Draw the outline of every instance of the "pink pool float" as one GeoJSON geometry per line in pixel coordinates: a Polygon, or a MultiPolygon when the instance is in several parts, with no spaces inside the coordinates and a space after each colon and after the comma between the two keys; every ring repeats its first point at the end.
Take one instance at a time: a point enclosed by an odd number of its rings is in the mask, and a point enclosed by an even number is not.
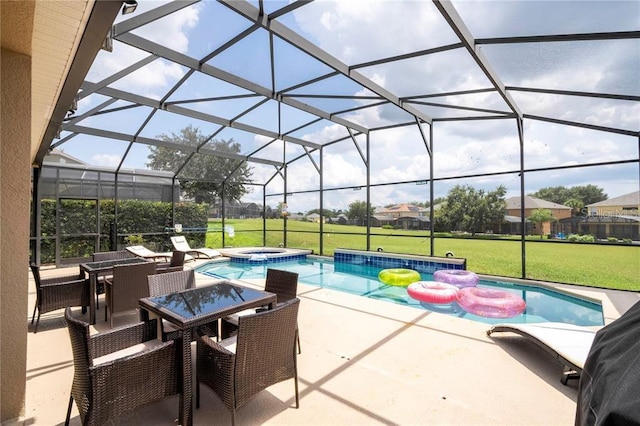
{"type": "Polygon", "coordinates": [[[411,284],[406,288],[409,296],[416,300],[423,302],[435,304],[447,304],[456,301],[456,295],[459,289],[455,285],[434,281],[419,281],[411,284]]]}
{"type": "Polygon", "coordinates": [[[459,290],[457,294],[457,300],[459,305],[466,311],[474,315],[491,318],[510,318],[522,314],[526,308],[526,303],[523,298],[511,292],[500,290],[478,287],[467,287],[459,290]]]}

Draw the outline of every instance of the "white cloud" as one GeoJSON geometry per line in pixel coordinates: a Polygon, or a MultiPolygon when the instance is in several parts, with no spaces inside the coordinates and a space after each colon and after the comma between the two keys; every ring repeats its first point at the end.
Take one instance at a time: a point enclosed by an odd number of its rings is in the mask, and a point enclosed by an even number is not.
{"type": "Polygon", "coordinates": [[[96,154],[91,157],[92,163],[97,166],[108,167],[117,167],[120,163],[122,159],[121,155],[109,154],[96,154]]]}
{"type": "MultiPolygon", "coordinates": [[[[132,31],[131,33],[147,38],[156,43],[181,53],[187,53],[189,46],[189,33],[198,24],[201,5],[196,5],[184,9],[132,31]]],[[[178,65],[162,60],[156,60],[126,77],[111,85],[120,89],[139,92],[145,96],[157,98],[163,94],[169,86],[183,76],[184,70],[178,65]]],[[[93,64],[87,77],[88,81],[99,81],[148,56],[149,53],[140,51],[115,40],[113,52],[101,51],[93,64]]],[[[147,10],[159,6],[159,1],[139,1],[139,9],[136,13],[142,13],[147,10]]]]}

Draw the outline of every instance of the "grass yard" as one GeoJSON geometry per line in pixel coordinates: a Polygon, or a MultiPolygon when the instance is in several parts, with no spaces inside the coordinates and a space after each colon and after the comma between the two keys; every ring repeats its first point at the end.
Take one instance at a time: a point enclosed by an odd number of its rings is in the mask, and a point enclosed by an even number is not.
{"type": "MultiPolygon", "coordinates": [[[[640,291],[640,246],[593,244],[541,241],[538,236],[527,237],[525,245],[526,255],[526,277],[532,279],[614,289],[640,291]]],[[[444,256],[450,250],[456,257],[467,258],[467,269],[484,274],[521,278],[521,241],[513,237],[509,239],[483,239],[436,237],[434,244],[434,256],[444,256]]],[[[372,228],[370,247],[373,252],[380,246],[385,252],[429,255],[431,242],[427,231],[388,230],[379,228],[372,228]]],[[[323,255],[331,256],[335,248],[366,249],[366,229],[362,227],[341,225],[324,224],[323,255]]],[[[228,220],[224,224],[234,226],[235,237],[225,236],[224,246],[263,246],[262,219],[228,220]]],[[[299,221],[287,221],[287,247],[310,249],[320,255],[319,224],[299,221]]],[[[266,246],[277,246],[284,242],[284,221],[270,218],[266,223],[266,246]]],[[[221,231],[207,233],[207,247],[223,247],[221,231]]],[[[220,222],[210,220],[209,229],[221,229],[220,222]]]]}

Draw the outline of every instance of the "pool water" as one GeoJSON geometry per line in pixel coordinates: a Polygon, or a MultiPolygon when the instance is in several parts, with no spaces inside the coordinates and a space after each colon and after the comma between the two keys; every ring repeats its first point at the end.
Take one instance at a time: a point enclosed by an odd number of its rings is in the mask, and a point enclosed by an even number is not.
{"type": "MultiPolygon", "coordinates": [[[[527,305],[525,312],[513,318],[503,319],[488,318],[474,315],[464,310],[455,302],[444,305],[436,305],[420,302],[408,296],[406,288],[386,285],[378,280],[379,268],[366,265],[356,265],[339,263],[335,264],[331,259],[308,259],[276,263],[264,262],[257,264],[252,264],[229,262],[208,263],[200,266],[195,271],[212,277],[239,280],[265,279],[266,271],[270,267],[299,273],[299,281],[308,284],[413,307],[419,309],[432,311],[490,324],[505,323],[559,322],[585,326],[594,326],[605,325],[601,304],[539,286],[480,280],[478,286],[499,289],[515,293],[524,299],[527,305]]],[[[432,280],[432,274],[421,273],[422,280],[432,280]]]]}

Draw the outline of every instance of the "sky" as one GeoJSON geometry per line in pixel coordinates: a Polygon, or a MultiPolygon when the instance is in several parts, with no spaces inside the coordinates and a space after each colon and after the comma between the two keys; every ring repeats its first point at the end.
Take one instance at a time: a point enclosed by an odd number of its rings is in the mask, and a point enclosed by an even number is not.
{"type": "MultiPolygon", "coordinates": [[[[418,96],[493,87],[491,83],[463,48],[366,67],[360,64],[452,44],[460,41],[431,1],[316,0],[276,20],[376,84],[369,89],[341,75],[285,92],[297,100],[333,113],[373,104],[376,86],[401,97],[418,96]],[[330,101],[312,95],[339,95],[330,101]]],[[[429,200],[429,185],[419,185],[411,181],[429,179],[431,165],[423,137],[416,125],[390,128],[369,133],[370,176],[364,165],[367,143],[363,134],[351,141],[345,126],[326,120],[295,130],[315,117],[271,100],[238,117],[262,98],[248,97],[240,99],[181,103],[177,105],[275,132],[281,131],[302,140],[321,144],[341,138],[346,139],[324,149],[322,183],[325,189],[350,187],[325,193],[324,208],[347,209],[350,202],[365,200],[366,192],[357,188],[371,182],[371,201],[374,206],[429,200]],[[395,182],[412,182],[399,185],[383,185],[395,182]]],[[[479,47],[505,86],[540,88],[640,96],[640,43],[639,39],[558,43],[484,44],[479,47]]],[[[444,196],[454,185],[465,184],[490,191],[503,184],[509,197],[520,194],[520,151],[517,125],[513,119],[465,121],[436,121],[433,125],[433,160],[434,198],[444,196]],[[501,175],[452,179],[448,178],[507,172],[501,175]]],[[[452,1],[470,34],[476,39],[502,37],[640,30],[640,1],[452,1]]],[[[140,107],[82,119],[75,124],[150,138],[177,133],[188,124],[198,127],[203,134],[240,142],[242,153],[273,161],[299,159],[288,166],[287,199],[291,212],[305,211],[319,207],[319,196],[300,192],[319,188],[318,153],[306,155],[302,147],[259,135],[161,111],[142,127],[151,109],[140,107]]],[[[524,119],[524,167],[530,169],[635,160],[640,156],[639,138],[524,119]]],[[[259,30],[208,60],[208,64],[278,92],[332,71],[327,65],[309,59],[306,54],[275,37],[272,80],[267,31],[259,30]]],[[[205,0],[132,32],[198,61],[250,26],[250,22],[219,3],[205,0]]],[[[510,95],[522,113],[636,131],[640,130],[640,102],[600,98],[596,99],[514,91],[510,95]]],[[[525,173],[525,193],[549,186],[598,185],[612,198],[640,189],[640,169],[637,163],[525,173]]],[[[125,142],[79,134],[58,147],[68,154],[97,167],[116,167],[122,160],[125,168],[146,168],[148,146],[136,143],[128,150],[125,142]]],[[[189,72],[187,68],[160,58],[108,86],[160,101],[189,72]]],[[[469,95],[420,98],[425,103],[456,105],[476,109],[463,111],[418,103],[410,105],[426,117],[441,118],[487,115],[510,110],[503,99],[493,91],[469,95]]],[[[247,90],[196,72],[166,99],[172,101],[251,94],[247,90]]],[[[149,55],[116,40],[113,52],[100,52],[86,79],[96,83],[149,55]]],[[[415,121],[411,115],[392,104],[360,109],[338,114],[340,118],[364,127],[385,127],[415,121]]],[[[273,166],[251,162],[255,183],[268,182],[267,194],[281,194],[285,189],[273,166]]],[[[76,117],[110,99],[94,93],[81,99],[76,117]]],[[[138,15],[167,2],[138,0],[138,15]]],[[[290,3],[285,1],[266,1],[263,6],[268,14],[290,3]]],[[[262,203],[262,190],[254,190],[243,200],[262,203]]],[[[267,204],[274,206],[284,198],[280,195],[267,198],[267,204]]],[[[129,105],[118,100],[106,109],[129,105]]],[[[422,130],[428,139],[430,127],[423,123],[422,130]]],[[[119,16],[115,23],[125,21],[129,16],[119,16]]]]}

